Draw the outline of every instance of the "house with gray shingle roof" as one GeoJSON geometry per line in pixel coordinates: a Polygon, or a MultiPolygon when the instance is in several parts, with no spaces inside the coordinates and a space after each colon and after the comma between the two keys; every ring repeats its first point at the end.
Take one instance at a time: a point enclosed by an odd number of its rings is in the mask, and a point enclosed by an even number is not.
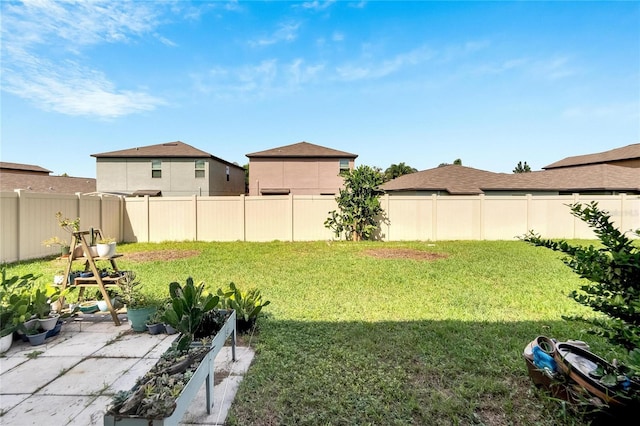
{"type": "Polygon", "coordinates": [[[305,141],[245,155],[249,158],[249,195],[277,195],[281,194],[310,195],[336,195],[345,183],[339,173],[348,170],[353,170],[357,155],[317,145],[305,141]]]}
{"type": "Polygon", "coordinates": [[[96,170],[97,190],[101,192],[140,196],[146,195],[155,196],[186,196],[199,195],[203,196],[238,195],[245,193],[245,173],[242,167],[217,157],[180,141],[176,141],[91,155],[96,158],[96,170]]]}
{"type": "Polygon", "coordinates": [[[523,195],[527,194],[538,195],[561,195],[577,193],[595,195],[613,195],[621,193],[640,194],[640,143],[602,153],[568,158],[552,164],[541,171],[511,174],[491,172],[458,165],[449,165],[401,176],[382,185],[382,189],[391,194],[414,195],[523,195]]]}
{"type": "Polygon", "coordinates": [[[54,176],[50,175],[51,171],[42,167],[35,165],[5,162],[0,162],[0,191],[7,192],[11,192],[18,189],[25,191],[42,193],[59,194],[91,193],[96,191],[96,180],[92,178],[88,178],[64,176],[54,176]]]}

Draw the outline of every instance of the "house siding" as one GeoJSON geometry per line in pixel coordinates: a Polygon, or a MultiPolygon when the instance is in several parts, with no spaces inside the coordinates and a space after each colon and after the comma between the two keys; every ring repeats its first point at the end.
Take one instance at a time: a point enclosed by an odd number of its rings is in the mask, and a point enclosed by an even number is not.
{"type": "MultiPolygon", "coordinates": [[[[340,169],[340,158],[251,158],[250,165],[249,195],[255,196],[260,195],[266,190],[273,189],[285,190],[294,195],[308,195],[337,194],[344,184],[343,178],[339,175],[340,169]]],[[[351,170],[354,166],[354,160],[350,158],[348,163],[351,170]]]]}
{"type": "Polygon", "coordinates": [[[195,164],[196,158],[158,158],[162,163],[162,178],[152,178],[152,158],[97,158],[96,165],[97,187],[98,192],[130,194],[138,190],[160,190],[163,196],[220,195],[238,195],[244,193],[244,173],[242,169],[230,166],[230,180],[226,181],[226,170],[227,164],[211,159],[205,160],[205,178],[195,178],[195,164]]]}

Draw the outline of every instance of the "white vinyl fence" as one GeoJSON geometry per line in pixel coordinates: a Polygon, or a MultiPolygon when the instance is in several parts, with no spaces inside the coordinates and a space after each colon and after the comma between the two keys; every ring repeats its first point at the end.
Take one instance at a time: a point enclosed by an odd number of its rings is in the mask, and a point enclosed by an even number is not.
{"type": "MultiPolygon", "coordinates": [[[[290,195],[284,196],[152,197],[130,198],[102,195],[53,195],[19,191],[10,193],[0,193],[0,262],[11,262],[55,254],[58,249],[43,247],[42,241],[52,236],[70,239],[59,227],[54,214],[59,210],[68,218],[81,217],[81,229],[101,228],[104,235],[126,242],[197,241],[298,241],[329,240],[336,237],[323,225],[330,211],[338,208],[334,196],[318,196],[290,195]]],[[[546,238],[590,239],[595,237],[586,224],[571,215],[568,203],[597,201],[601,208],[609,212],[615,224],[623,231],[640,229],[640,196],[623,194],[612,196],[394,196],[385,195],[380,200],[385,213],[381,223],[380,239],[384,241],[489,240],[512,240],[532,229],[546,238]]]]}

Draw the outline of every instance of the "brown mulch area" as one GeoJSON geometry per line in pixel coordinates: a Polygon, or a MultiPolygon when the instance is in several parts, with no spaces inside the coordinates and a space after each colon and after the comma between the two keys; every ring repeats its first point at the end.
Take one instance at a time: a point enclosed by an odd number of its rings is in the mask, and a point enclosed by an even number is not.
{"type": "Polygon", "coordinates": [[[160,250],[156,251],[134,252],[125,254],[127,259],[138,262],[167,261],[195,257],[200,255],[201,251],[197,250],[160,250]]]}
{"type": "Polygon", "coordinates": [[[394,248],[383,248],[379,249],[370,249],[363,252],[364,254],[375,258],[384,259],[408,259],[415,260],[432,261],[447,258],[448,254],[424,251],[412,249],[394,248]]]}

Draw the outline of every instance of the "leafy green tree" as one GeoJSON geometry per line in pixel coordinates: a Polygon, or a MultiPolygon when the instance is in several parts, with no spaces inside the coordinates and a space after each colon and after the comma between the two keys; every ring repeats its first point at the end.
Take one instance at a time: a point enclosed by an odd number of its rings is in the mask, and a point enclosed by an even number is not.
{"type": "Polygon", "coordinates": [[[347,240],[359,241],[371,239],[379,226],[378,218],[383,212],[378,197],[384,193],[378,186],[383,182],[383,176],[380,172],[369,166],[360,166],[356,169],[347,171],[342,174],[345,182],[345,186],[336,198],[339,207],[339,211],[334,210],[329,212],[330,216],[323,224],[334,232],[339,239],[343,234],[347,240]]]}
{"type": "MultiPolygon", "coordinates": [[[[455,165],[462,165],[462,161],[459,157],[458,159],[454,160],[452,164],[455,165]]],[[[451,163],[440,163],[438,167],[441,167],[451,165],[451,163]]]]}
{"type": "Polygon", "coordinates": [[[244,170],[245,176],[245,193],[248,193],[249,191],[249,165],[248,163],[242,166],[244,170]]]}
{"type": "Polygon", "coordinates": [[[397,164],[391,164],[384,172],[384,177],[385,181],[389,181],[403,175],[417,172],[417,169],[407,165],[403,162],[397,164]]]}
{"type": "Polygon", "coordinates": [[[525,160],[524,165],[520,160],[517,165],[513,170],[513,173],[527,173],[531,172],[531,169],[525,160]]]}
{"type": "MultiPolygon", "coordinates": [[[[586,205],[578,203],[570,205],[572,214],[587,223],[594,231],[603,246],[597,248],[592,245],[585,247],[571,245],[564,240],[556,241],[544,239],[531,231],[522,239],[536,246],[542,246],[568,255],[563,260],[572,270],[588,281],[580,287],[580,291],[574,290],[568,295],[576,301],[604,315],[606,317],[586,318],[578,316],[566,318],[582,321],[593,326],[590,332],[606,338],[612,343],[637,352],[640,345],[640,248],[629,238],[612,224],[609,214],[598,207],[597,202],[592,202],[586,205]]],[[[640,230],[636,230],[635,234],[640,236],[640,230]]]]}

